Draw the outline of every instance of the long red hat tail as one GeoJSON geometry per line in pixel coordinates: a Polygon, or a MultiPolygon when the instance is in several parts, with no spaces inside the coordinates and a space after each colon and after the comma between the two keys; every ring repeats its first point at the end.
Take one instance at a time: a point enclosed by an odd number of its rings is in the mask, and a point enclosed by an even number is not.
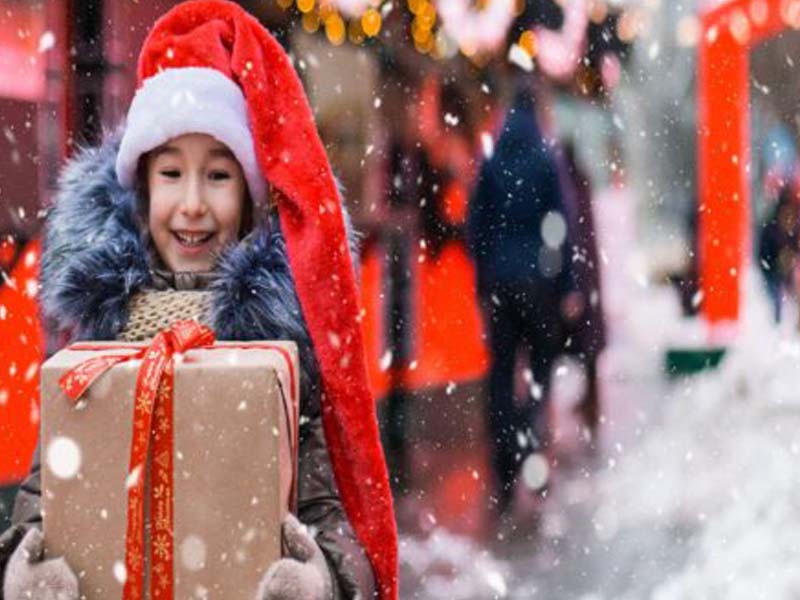
{"type": "Polygon", "coordinates": [[[360,325],[360,312],[354,268],[350,257],[338,191],[302,85],[285,51],[258,21],[237,5],[223,0],[201,0],[180,4],[157,21],[146,40],[139,59],[138,72],[139,83],[163,69],[193,66],[215,68],[239,84],[246,99],[258,162],[275,194],[295,285],[321,371],[323,391],[323,423],[334,472],[346,514],[373,565],[382,599],[395,599],[398,593],[397,532],[385,460],[381,447],[374,402],[369,391],[360,325]]]}

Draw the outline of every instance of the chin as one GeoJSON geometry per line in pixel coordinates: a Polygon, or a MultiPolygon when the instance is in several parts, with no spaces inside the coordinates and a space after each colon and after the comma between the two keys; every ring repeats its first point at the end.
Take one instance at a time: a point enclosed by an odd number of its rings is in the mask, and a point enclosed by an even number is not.
{"type": "Polygon", "coordinates": [[[195,261],[187,261],[183,259],[176,259],[174,258],[168,262],[169,269],[174,272],[207,272],[213,270],[215,263],[212,259],[199,260],[195,261]]]}

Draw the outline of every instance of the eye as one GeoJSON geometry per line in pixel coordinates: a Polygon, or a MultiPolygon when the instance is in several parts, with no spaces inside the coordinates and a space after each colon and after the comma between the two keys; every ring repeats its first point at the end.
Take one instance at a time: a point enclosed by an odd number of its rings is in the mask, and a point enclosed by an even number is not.
{"type": "Polygon", "coordinates": [[[214,170],[209,173],[209,178],[213,181],[221,181],[225,180],[230,179],[231,175],[228,171],[220,170],[214,170]]]}
{"type": "Polygon", "coordinates": [[[163,169],[159,171],[159,174],[167,178],[172,179],[176,179],[180,177],[180,171],[177,169],[166,168],[168,169],[163,169]]]}

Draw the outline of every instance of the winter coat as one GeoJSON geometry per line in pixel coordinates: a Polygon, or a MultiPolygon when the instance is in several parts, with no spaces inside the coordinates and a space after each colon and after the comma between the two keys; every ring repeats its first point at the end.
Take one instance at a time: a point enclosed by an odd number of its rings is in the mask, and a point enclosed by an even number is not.
{"type": "Polygon", "coordinates": [[[762,228],[759,243],[759,252],[760,264],[766,278],[775,285],[791,285],[795,272],[795,267],[800,246],[800,212],[794,198],[793,191],[787,186],[780,193],[776,204],[771,210],[768,218],[762,228]]]}
{"type": "Polygon", "coordinates": [[[594,360],[606,345],[606,333],[601,294],[600,265],[589,180],[577,164],[572,147],[559,150],[556,156],[562,183],[563,197],[568,233],[569,260],[573,281],[583,301],[583,310],[573,323],[566,323],[566,334],[571,340],[567,346],[567,350],[587,360],[594,360]]]}
{"type": "MultiPolygon", "coordinates": [[[[291,276],[286,247],[276,214],[255,220],[260,224],[244,240],[223,251],[207,290],[210,301],[209,321],[219,340],[290,340],[297,343],[300,357],[300,432],[297,517],[317,530],[316,538],[333,572],[336,592],[343,597],[372,598],[376,587],[372,568],[347,519],[337,489],[322,426],[320,374],[291,276]]],[[[132,305],[148,290],[165,287],[163,281],[151,267],[148,245],[137,224],[138,196],[117,184],[114,167],[119,140],[111,138],[97,148],[85,150],[67,166],[62,177],[60,195],[47,220],[43,247],[40,297],[43,318],[52,350],[65,341],[117,339],[123,337],[132,305]]],[[[37,448],[31,473],[20,487],[12,517],[12,527],[0,537],[0,593],[2,597],[2,573],[11,554],[29,527],[41,527],[39,453],[37,448]]],[[[356,251],[357,241],[347,222],[351,253],[356,251]]]]}
{"type": "Polygon", "coordinates": [[[537,123],[534,104],[529,94],[519,93],[507,116],[493,154],[482,166],[470,203],[467,228],[469,249],[476,262],[479,295],[486,297],[495,283],[555,283],[559,289],[566,289],[569,283],[569,266],[564,245],[554,249],[547,247],[542,234],[542,223],[549,212],[562,212],[558,172],[551,151],[537,123]]]}

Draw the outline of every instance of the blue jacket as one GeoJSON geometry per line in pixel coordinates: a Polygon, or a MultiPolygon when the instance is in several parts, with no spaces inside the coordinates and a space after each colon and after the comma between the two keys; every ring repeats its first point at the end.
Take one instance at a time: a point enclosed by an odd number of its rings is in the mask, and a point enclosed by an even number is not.
{"type": "Polygon", "coordinates": [[[562,201],[557,168],[550,149],[537,123],[533,103],[527,94],[518,94],[506,118],[493,155],[483,164],[471,199],[468,220],[468,243],[477,267],[479,293],[486,294],[493,283],[552,281],[563,287],[569,279],[569,265],[566,242],[554,249],[546,245],[542,235],[542,223],[548,213],[553,212],[563,217],[562,201]]]}

